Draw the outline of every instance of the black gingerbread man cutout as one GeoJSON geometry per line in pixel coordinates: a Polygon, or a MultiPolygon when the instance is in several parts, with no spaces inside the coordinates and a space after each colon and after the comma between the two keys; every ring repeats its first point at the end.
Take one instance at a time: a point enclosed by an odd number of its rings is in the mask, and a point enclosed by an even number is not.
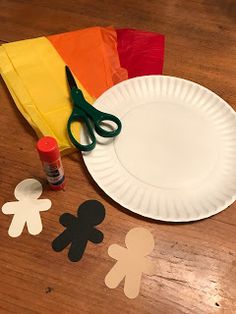
{"type": "Polygon", "coordinates": [[[77,217],[76,217],[69,213],[65,213],[61,215],[59,221],[66,229],[52,242],[52,246],[53,250],[59,252],[64,249],[71,243],[68,254],[68,258],[73,262],[77,262],[81,259],[86,248],[87,242],[90,241],[95,244],[99,243],[103,241],[103,233],[99,230],[94,227],[99,224],[104,220],[105,216],[105,209],[103,205],[98,201],[94,200],[88,200],[81,204],[77,212],[77,217]]]}

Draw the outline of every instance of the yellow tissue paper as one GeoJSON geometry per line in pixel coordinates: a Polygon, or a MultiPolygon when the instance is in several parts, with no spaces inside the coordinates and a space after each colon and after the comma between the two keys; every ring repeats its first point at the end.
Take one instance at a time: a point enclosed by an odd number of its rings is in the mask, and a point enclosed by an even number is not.
{"type": "MultiPolygon", "coordinates": [[[[70,95],[67,84],[65,72],[65,64],[57,52],[45,37],[35,38],[1,45],[0,47],[0,72],[18,108],[22,114],[34,129],[39,137],[46,135],[52,136],[57,139],[60,150],[65,153],[75,150],[74,149],[68,137],[66,127],[68,119],[72,111],[72,105],[70,101],[70,95]]],[[[94,99],[89,95],[77,79],[77,84],[82,91],[86,99],[89,103],[93,103],[94,99]]],[[[78,129],[73,132],[78,133],[78,129]]]]}

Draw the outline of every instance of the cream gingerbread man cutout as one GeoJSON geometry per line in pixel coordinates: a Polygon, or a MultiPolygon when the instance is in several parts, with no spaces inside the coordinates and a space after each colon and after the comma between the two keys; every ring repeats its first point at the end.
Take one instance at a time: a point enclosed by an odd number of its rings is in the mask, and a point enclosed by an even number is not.
{"type": "Polygon", "coordinates": [[[12,214],[14,215],[8,231],[8,234],[12,237],[16,237],[20,236],[26,223],[28,230],[30,234],[35,235],[39,234],[42,230],[42,224],[40,215],[39,211],[47,211],[51,206],[51,201],[48,199],[38,199],[42,193],[42,186],[40,182],[34,179],[27,179],[20,182],[16,187],[14,193],[15,196],[18,201],[8,202],[3,205],[2,210],[3,214],[12,214]]]}
{"type": "Polygon", "coordinates": [[[112,268],[105,278],[105,283],[108,287],[112,289],[117,287],[125,277],[124,287],[124,291],[125,295],[129,298],[134,298],[138,296],[140,288],[142,273],[149,275],[153,275],[155,272],[155,264],[147,259],[146,255],[150,254],[154,248],[154,240],[152,235],[147,229],[141,228],[135,228],[130,230],[127,234],[125,239],[125,243],[127,248],[122,247],[116,244],[111,245],[108,249],[108,255],[117,260],[116,264],[112,268]]]}

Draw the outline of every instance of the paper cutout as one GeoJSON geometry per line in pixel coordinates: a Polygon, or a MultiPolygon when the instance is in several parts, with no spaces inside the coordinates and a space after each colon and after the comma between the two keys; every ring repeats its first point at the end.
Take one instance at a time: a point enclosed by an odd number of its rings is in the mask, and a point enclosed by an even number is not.
{"type": "Polygon", "coordinates": [[[94,200],[88,200],[81,204],[77,212],[77,217],[76,217],[69,213],[65,213],[61,215],[59,221],[66,229],[52,242],[52,246],[53,250],[59,252],[64,249],[71,243],[68,254],[69,261],[75,262],[79,261],[82,257],[86,248],[87,242],[90,241],[97,244],[103,241],[103,233],[99,230],[94,227],[99,224],[104,220],[105,216],[105,209],[103,205],[98,201],[94,200]]]}
{"type": "Polygon", "coordinates": [[[31,235],[35,235],[39,234],[42,230],[42,225],[41,218],[39,212],[42,211],[47,211],[51,206],[51,201],[48,199],[38,199],[42,193],[42,186],[40,182],[35,179],[27,179],[20,182],[16,187],[14,192],[15,198],[19,201],[8,202],[3,205],[2,210],[3,214],[12,214],[14,215],[8,231],[9,236],[14,237],[20,236],[24,228],[25,224],[27,224],[28,231],[31,235]]]}
{"type": "Polygon", "coordinates": [[[125,243],[127,248],[122,247],[116,244],[111,245],[108,249],[108,255],[117,260],[116,264],[113,267],[105,277],[105,283],[109,288],[113,289],[117,287],[125,277],[124,288],[124,292],[127,297],[132,299],[137,297],[139,293],[142,273],[152,276],[155,272],[155,264],[149,261],[145,256],[151,253],[154,248],[154,240],[152,234],[146,229],[138,227],[130,230],[127,234],[125,239],[125,243]]]}

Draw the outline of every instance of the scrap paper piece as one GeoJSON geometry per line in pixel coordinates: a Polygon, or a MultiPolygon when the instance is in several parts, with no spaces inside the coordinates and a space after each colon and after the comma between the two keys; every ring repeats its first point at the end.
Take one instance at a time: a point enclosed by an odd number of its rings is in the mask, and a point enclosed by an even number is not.
{"type": "Polygon", "coordinates": [[[57,253],[63,250],[71,243],[68,254],[69,261],[75,262],[80,261],[85,251],[88,240],[95,244],[97,244],[103,241],[103,233],[95,227],[103,221],[105,217],[105,209],[103,205],[98,201],[94,200],[88,200],[81,204],[77,212],[77,217],[76,217],[69,213],[65,213],[60,216],[59,222],[66,228],[52,243],[52,247],[57,253]]]}
{"type": "Polygon", "coordinates": [[[124,288],[124,292],[127,297],[131,299],[135,298],[138,296],[140,289],[142,273],[144,273],[150,276],[155,274],[155,264],[147,259],[146,255],[150,254],[154,248],[154,240],[152,234],[145,228],[138,227],[130,230],[127,234],[125,238],[125,243],[127,248],[122,247],[116,244],[111,245],[108,249],[108,255],[117,260],[116,264],[113,267],[105,277],[105,282],[106,286],[112,289],[116,288],[125,277],[124,288]]]}
{"type": "Polygon", "coordinates": [[[42,223],[39,211],[47,211],[51,206],[51,201],[48,199],[38,199],[42,193],[42,185],[38,180],[34,179],[25,179],[18,184],[15,189],[14,193],[15,197],[18,201],[8,202],[3,205],[2,210],[3,214],[10,214],[14,215],[8,231],[9,236],[14,237],[20,236],[26,223],[28,231],[31,235],[35,235],[39,234],[42,230],[42,223]]]}
{"type": "Polygon", "coordinates": [[[117,29],[117,48],[119,55],[121,67],[127,69],[129,78],[145,75],[151,75],[162,74],[164,59],[164,43],[165,39],[164,35],[159,34],[154,32],[150,32],[133,29],[117,29]]]}

